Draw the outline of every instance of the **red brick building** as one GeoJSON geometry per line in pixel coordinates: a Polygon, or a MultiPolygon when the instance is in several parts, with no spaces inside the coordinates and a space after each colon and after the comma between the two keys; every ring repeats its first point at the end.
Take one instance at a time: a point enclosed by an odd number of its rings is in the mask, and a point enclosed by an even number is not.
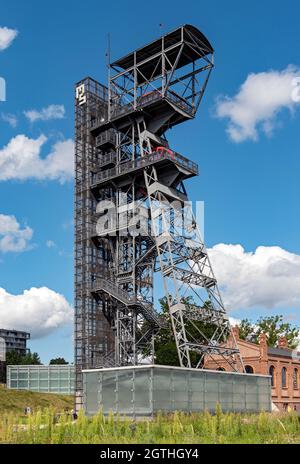
{"type": "MultiPolygon", "coordinates": [[[[257,344],[239,339],[239,328],[234,326],[233,330],[244,362],[245,368],[247,373],[270,375],[272,379],[272,402],[281,410],[293,409],[300,412],[300,352],[289,350],[286,338],[282,336],[277,348],[268,347],[266,334],[259,335],[259,344],[257,344]]],[[[212,359],[206,361],[205,368],[210,369],[226,370],[226,363],[219,357],[214,357],[215,361],[212,359]]]]}

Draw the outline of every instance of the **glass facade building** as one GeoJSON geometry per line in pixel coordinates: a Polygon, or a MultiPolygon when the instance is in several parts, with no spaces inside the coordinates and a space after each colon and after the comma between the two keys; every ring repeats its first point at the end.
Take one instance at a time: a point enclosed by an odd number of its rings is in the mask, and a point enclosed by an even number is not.
{"type": "Polygon", "coordinates": [[[248,412],[271,411],[271,378],[267,376],[216,371],[190,369],[164,366],[150,366],[129,367],[91,370],[83,370],[84,394],[84,404],[85,412],[89,415],[95,415],[101,408],[106,415],[110,411],[131,416],[151,416],[159,411],[170,412],[174,411],[199,412],[206,410],[215,412],[218,402],[224,412],[248,412]]]}
{"type": "Polygon", "coordinates": [[[52,365],[48,366],[38,365],[9,365],[7,368],[7,388],[19,390],[27,390],[44,393],[57,393],[70,395],[74,393],[74,383],[75,371],[73,365],[52,365]]]}

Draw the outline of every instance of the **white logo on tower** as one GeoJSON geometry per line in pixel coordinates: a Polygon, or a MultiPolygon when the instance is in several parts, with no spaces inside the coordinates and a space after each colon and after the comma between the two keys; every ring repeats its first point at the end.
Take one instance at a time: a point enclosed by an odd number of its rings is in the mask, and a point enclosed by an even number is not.
{"type": "Polygon", "coordinates": [[[85,86],[83,83],[76,88],[76,99],[78,100],[78,104],[81,105],[85,104],[86,102],[85,86]]]}

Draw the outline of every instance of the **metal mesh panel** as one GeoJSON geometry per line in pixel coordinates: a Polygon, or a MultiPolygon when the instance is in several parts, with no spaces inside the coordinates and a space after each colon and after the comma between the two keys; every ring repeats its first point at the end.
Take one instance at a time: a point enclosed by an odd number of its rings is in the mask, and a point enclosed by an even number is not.
{"type": "Polygon", "coordinates": [[[50,366],[42,366],[37,365],[33,366],[7,366],[7,387],[11,389],[26,390],[48,393],[74,394],[74,383],[75,371],[74,366],[68,365],[60,366],[56,365],[50,366]]]}
{"type": "Polygon", "coordinates": [[[145,416],[154,414],[160,411],[170,412],[178,410],[189,412],[200,412],[206,410],[214,413],[218,402],[224,412],[254,412],[271,410],[271,388],[270,377],[235,373],[152,366],[135,367],[105,370],[84,371],[84,406],[87,414],[92,415],[101,409],[106,415],[111,411],[127,415],[136,415],[145,416]]]}

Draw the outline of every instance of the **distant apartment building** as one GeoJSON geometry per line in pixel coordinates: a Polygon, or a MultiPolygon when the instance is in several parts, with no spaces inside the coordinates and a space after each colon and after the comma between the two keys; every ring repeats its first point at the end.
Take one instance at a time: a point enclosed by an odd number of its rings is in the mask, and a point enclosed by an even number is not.
{"type": "Polygon", "coordinates": [[[27,342],[30,338],[30,334],[26,332],[16,330],[0,329],[0,339],[4,340],[6,352],[10,352],[13,351],[18,353],[21,355],[25,355],[28,353],[27,342]]]}

